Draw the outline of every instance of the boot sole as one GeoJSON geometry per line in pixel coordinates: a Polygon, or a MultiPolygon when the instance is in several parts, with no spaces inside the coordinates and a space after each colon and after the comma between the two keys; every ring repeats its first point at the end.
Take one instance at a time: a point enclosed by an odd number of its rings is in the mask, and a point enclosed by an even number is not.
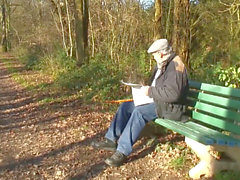
{"type": "Polygon", "coordinates": [[[102,148],[99,147],[98,149],[106,150],[107,151],[116,152],[117,149],[115,148],[102,147],[102,148]]]}
{"type": "Polygon", "coordinates": [[[115,163],[111,163],[107,158],[104,162],[108,165],[114,167],[118,167],[124,164],[124,162],[115,163]]]}
{"type": "Polygon", "coordinates": [[[91,146],[96,149],[100,149],[109,151],[114,152],[118,149],[115,147],[103,147],[97,146],[93,143],[92,142],[91,146]]]}

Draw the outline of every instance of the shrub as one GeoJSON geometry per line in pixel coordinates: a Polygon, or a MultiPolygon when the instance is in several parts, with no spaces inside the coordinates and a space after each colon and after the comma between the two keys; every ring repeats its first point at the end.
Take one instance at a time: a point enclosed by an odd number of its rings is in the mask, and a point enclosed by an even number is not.
{"type": "Polygon", "coordinates": [[[41,58],[39,63],[35,67],[35,69],[38,69],[45,73],[46,73],[53,76],[54,79],[57,79],[59,75],[70,72],[76,68],[76,61],[72,58],[68,57],[63,50],[59,50],[54,53],[56,54],[45,56],[41,58]]]}
{"type": "Polygon", "coordinates": [[[15,53],[19,58],[24,65],[27,70],[31,70],[40,62],[40,58],[42,57],[44,53],[42,47],[39,45],[33,45],[26,47],[22,46],[16,49],[15,48],[15,53]]]}
{"type": "Polygon", "coordinates": [[[70,68],[69,71],[65,71],[59,74],[56,80],[56,83],[62,87],[62,88],[74,90],[78,90],[82,93],[84,98],[86,99],[90,99],[94,98],[96,100],[101,100],[112,99],[117,97],[121,97],[123,94],[119,93],[120,89],[120,85],[121,73],[116,71],[116,70],[109,68],[108,64],[99,63],[99,62],[95,60],[91,60],[89,64],[86,64],[79,68],[76,65],[74,68],[70,68]]]}
{"type": "Polygon", "coordinates": [[[48,75],[53,81],[52,85],[67,91],[74,91],[78,92],[81,98],[88,100],[93,99],[97,101],[107,100],[114,99],[119,99],[127,96],[127,92],[125,87],[121,86],[120,80],[125,78],[128,82],[133,80],[133,78],[128,78],[132,76],[138,77],[134,79],[137,79],[143,83],[150,73],[149,68],[150,70],[149,60],[148,56],[145,51],[136,51],[129,55],[119,55],[119,61],[115,61],[111,60],[107,57],[102,55],[98,55],[91,59],[88,64],[78,67],[75,59],[67,57],[64,51],[60,49],[54,52],[56,53],[49,55],[41,56],[36,49],[28,50],[24,49],[20,52],[26,55],[21,57],[23,61],[26,65],[27,69],[36,70],[40,72],[48,75]]]}
{"type": "Polygon", "coordinates": [[[236,66],[230,66],[232,67],[225,68],[219,67],[215,70],[219,80],[221,82],[226,86],[228,87],[239,88],[240,86],[240,67],[236,66]]]}

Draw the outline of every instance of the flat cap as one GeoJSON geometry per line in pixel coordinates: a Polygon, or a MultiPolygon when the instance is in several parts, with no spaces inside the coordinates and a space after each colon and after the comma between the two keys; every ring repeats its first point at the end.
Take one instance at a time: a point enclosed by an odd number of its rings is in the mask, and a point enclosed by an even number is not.
{"type": "Polygon", "coordinates": [[[153,43],[149,48],[147,52],[150,53],[154,53],[159,51],[162,52],[167,51],[165,50],[169,49],[169,44],[167,39],[159,39],[153,42],[153,43]]]}

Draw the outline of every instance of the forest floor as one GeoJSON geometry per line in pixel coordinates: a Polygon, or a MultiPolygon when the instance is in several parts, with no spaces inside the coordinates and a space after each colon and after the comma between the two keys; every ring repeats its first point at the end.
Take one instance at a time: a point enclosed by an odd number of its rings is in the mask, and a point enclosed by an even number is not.
{"type": "MultiPolygon", "coordinates": [[[[112,156],[110,152],[93,149],[90,145],[91,141],[101,139],[110,123],[114,113],[105,106],[96,103],[88,104],[83,103],[81,99],[70,96],[63,98],[61,93],[57,91],[45,90],[40,89],[36,90],[27,89],[13,77],[16,73],[26,79],[31,78],[37,82],[42,81],[47,81],[48,77],[38,77],[37,72],[26,71],[16,59],[9,56],[5,56],[0,58],[0,180],[7,180],[48,179],[46,180],[77,179],[81,180],[90,179],[114,179],[127,179],[131,180],[138,179],[155,180],[160,179],[165,180],[184,180],[189,179],[188,172],[198,161],[197,157],[189,150],[184,141],[184,137],[173,133],[166,133],[163,135],[154,136],[150,133],[143,135],[141,139],[135,144],[133,153],[128,157],[128,161],[120,167],[109,167],[103,162],[107,157],[112,156]],[[11,65],[11,69],[7,68],[11,65]]],[[[145,132],[150,131],[146,127],[145,132]]]]}

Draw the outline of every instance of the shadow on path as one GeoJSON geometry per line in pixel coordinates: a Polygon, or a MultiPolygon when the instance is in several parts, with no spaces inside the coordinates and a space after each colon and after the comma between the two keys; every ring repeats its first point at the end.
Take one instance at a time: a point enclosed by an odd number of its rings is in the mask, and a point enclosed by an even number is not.
{"type": "Polygon", "coordinates": [[[102,132],[93,136],[82,141],[76,142],[70,144],[65,146],[58,149],[52,150],[52,151],[39,156],[34,157],[27,159],[22,159],[15,162],[9,163],[11,164],[4,165],[0,165],[0,172],[7,169],[11,171],[21,166],[35,165],[40,164],[43,159],[58,155],[58,154],[63,153],[72,149],[75,147],[80,146],[89,146],[93,139],[94,139],[100,135],[104,134],[102,132]]]}

